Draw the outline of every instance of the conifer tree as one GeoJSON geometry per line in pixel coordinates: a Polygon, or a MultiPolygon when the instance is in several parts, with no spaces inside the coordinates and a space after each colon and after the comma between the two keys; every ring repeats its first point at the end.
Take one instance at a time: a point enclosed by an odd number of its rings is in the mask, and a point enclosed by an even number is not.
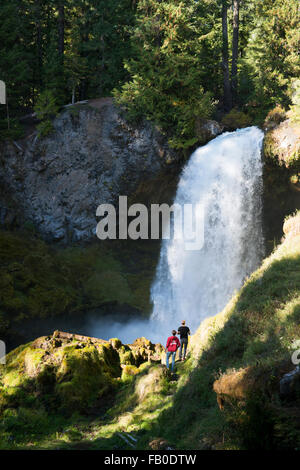
{"type": "Polygon", "coordinates": [[[138,16],[137,23],[132,32],[133,56],[130,60],[126,61],[126,67],[132,79],[115,94],[119,103],[125,106],[130,116],[137,118],[144,116],[158,124],[164,132],[171,132],[170,144],[177,148],[184,148],[189,147],[197,142],[197,138],[195,134],[195,120],[199,117],[206,119],[211,116],[214,108],[212,96],[209,90],[207,72],[209,68],[209,56],[214,57],[212,50],[214,35],[212,20],[206,9],[192,1],[169,0],[162,2],[155,0],[141,0],[138,5],[138,16]]]}
{"type": "Polygon", "coordinates": [[[257,0],[255,5],[257,18],[256,27],[252,33],[249,45],[248,54],[248,62],[252,65],[256,86],[254,93],[256,97],[260,95],[268,107],[279,103],[285,106],[290,102],[288,92],[291,81],[294,77],[299,77],[300,71],[300,56],[299,52],[300,36],[300,9],[298,0],[257,0]]]}

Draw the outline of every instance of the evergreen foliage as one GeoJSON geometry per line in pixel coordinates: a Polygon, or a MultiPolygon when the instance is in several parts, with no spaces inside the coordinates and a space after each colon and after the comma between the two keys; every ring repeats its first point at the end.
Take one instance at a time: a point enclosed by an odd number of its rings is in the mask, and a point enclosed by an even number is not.
{"type": "Polygon", "coordinates": [[[297,123],[300,123],[300,80],[297,80],[293,85],[292,97],[291,98],[292,104],[290,107],[290,112],[292,120],[293,121],[297,123]]]}
{"type": "Polygon", "coordinates": [[[199,5],[189,0],[180,1],[169,0],[161,3],[155,0],[143,0],[138,3],[136,24],[132,31],[132,47],[134,56],[124,63],[132,79],[122,86],[121,91],[116,91],[115,95],[118,103],[125,106],[130,117],[135,118],[145,117],[153,121],[160,126],[163,131],[171,135],[170,144],[176,148],[190,147],[198,141],[195,135],[195,120],[198,116],[204,119],[212,116],[214,109],[213,89],[210,85],[209,75],[214,71],[213,59],[216,53],[214,47],[218,41],[213,26],[213,17],[209,12],[209,8],[204,4],[199,5]]]}
{"type": "Polygon", "coordinates": [[[0,79],[6,81],[8,106],[0,106],[1,138],[19,136],[17,118],[32,111],[42,93],[50,90],[59,106],[80,100],[112,95],[127,110],[129,117],[137,119],[146,118],[158,125],[168,136],[171,145],[176,148],[188,148],[197,143],[195,120],[221,117],[233,107],[249,115],[249,122],[261,124],[270,109],[278,104],[287,109],[292,103],[292,87],[300,72],[299,42],[300,38],[300,13],[298,0],[203,0],[199,2],[192,0],[141,0],[137,2],[129,0],[2,0],[0,7],[0,39],[2,46],[0,56],[0,79]]]}
{"type": "Polygon", "coordinates": [[[56,100],[51,91],[46,89],[40,96],[34,109],[36,113],[37,117],[40,121],[37,127],[39,136],[43,137],[49,134],[53,129],[52,122],[51,120],[56,116],[58,112],[58,108],[56,104],[56,100]]]}
{"type": "Polygon", "coordinates": [[[300,35],[300,12],[298,0],[260,0],[255,3],[256,20],[249,39],[247,54],[247,63],[251,66],[252,72],[249,74],[254,85],[250,98],[257,101],[261,106],[270,107],[274,106],[278,103],[286,107],[290,103],[288,90],[291,82],[294,77],[298,77],[300,72],[300,57],[299,53],[300,35]]]}

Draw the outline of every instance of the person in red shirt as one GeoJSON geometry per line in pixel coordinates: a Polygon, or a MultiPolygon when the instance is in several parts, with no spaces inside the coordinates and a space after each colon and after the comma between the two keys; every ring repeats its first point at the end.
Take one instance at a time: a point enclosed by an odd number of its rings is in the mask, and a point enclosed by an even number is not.
{"type": "Polygon", "coordinates": [[[169,368],[169,360],[170,356],[172,357],[172,361],[171,370],[173,373],[175,365],[175,358],[177,349],[181,346],[179,339],[176,336],[176,331],[172,329],[172,336],[168,337],[166,345],[166,366],[168,370],[169,368]]]}

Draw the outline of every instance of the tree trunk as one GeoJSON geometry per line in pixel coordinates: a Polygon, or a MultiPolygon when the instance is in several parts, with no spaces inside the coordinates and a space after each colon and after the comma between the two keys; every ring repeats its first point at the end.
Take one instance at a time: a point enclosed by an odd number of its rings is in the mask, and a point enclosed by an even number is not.
{"type": "MultiPolygon", "coordinates": [[[[37,82],[39,86],[41,86],[42,80],[42,64],[43,60],[42,47],[42,18],[41,5],[40,0],[36,0],[36,31],[37,53],[37,82]]],[[[34,100],[34,94],[33,96],[33,102],[34,100]]]]}
{"type": "Polygon", "coordinates": [[[101,43],[100,68],[100,77],[99,82],[98,91],[100,98],[103,94],[103,81],[104,63],[104,56],[105,46],[104,37],[105,36],[101,35],[101,43]]]}
{"type": "Polygon", "coordinates": [[[228,112],[232,107],[232,100],[230,80],[229,69],[228,41],[228,36],[227,13],[228,7],[227,0],[222,0],[222,58],[223,80],[223,84],[224,106],[224,110],[228,112]]]}
{"type": "Polygon", "coordinates": [[[65,21],[64,0],[59,0],[58,11],[58,50],[61,61],[61,63],[63,63],[64,51],[64,45],[65,21]]]}
{"type": "Polygon", "coordinates": [[[233,28],[232,51],[232,57],[231,80],[231,88],[232,92],[233,104],[236,105],[237,103],[237,91],[238,83],[237,68],[238,56],[239,34],[239,12],[240,0],[233,0],[233,28]]]}
{"type": "Polygon", "coordinates": [[[9,109],[8,98],[6,94],[6,103],[7,119],[7,129],[10,130],[10,120],[9,109]]]}

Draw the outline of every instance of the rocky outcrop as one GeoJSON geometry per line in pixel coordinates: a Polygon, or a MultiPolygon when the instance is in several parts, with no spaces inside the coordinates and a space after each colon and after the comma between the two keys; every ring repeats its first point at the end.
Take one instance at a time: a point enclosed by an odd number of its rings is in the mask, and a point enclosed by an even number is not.
{"type": "Polygon", "coordinates": [[[267,130],[264,142],[264,150],[265,156],[278,160],[280,164],[284,165],[288,168],[296,163],[300,160],[300,128],[299,124],[293,123],[289,118],[274,127],[272,126],[267,130]]]}
{"type": "Polygon", "coordinates": [[[201,119],[196,119],[195,124],[195,133],[198,139],[198,143],[202,145],[204,145],[205,144],[219,135],[223,132],[224,127],[214,120],[207,120],[205,121],[201,119]]]}
{"type": "Polygon", "coordinates": [[[0,222],[9,225],[16,218],[32,222],[37,230],[47,238],[53,240],[75,241],[94,238],[97,223],[96,210],[99,205],[105,203],[117,204],[119,195],[127,196],[132,194],[142,182],[148,181],[169,170],[171,165],[179,160],[179,155],[170,149],[164,136],[147,121],[135,126],[127,122],[120,110],[116,108],[112,100],[106,98],[67,108],[53,121],[54,132],[46,138],[39,139],[35,130],[21,142],[2,143],[0,150],[0,222]]]}
{"type": "Polygon", "coordinates": [[[272,120],[274,113],[267,119],[264,127],[265,131],[264,148],[264,222],[266,234],[266,240],[270,240],[270,250],[273,250],[273,240],[279,240],[282,235],[282,224],[286,215],[293,213],[296,209],[300,207],[300,126],[289,119],[284,118],[282,113],[275,112],[276,119],[272,120]]]}
{"type": "Polygon", "coordinates": [[[139,381],[139,396],[140,400],[156,387],[160,387],[160,378],[167,373],[166,367],[159,364],[151,370],[151,363],[160,362],[159,352],[163,349],[161,345],[154,345],[148,341],[145,355],[145,339],[141,338],[132,345],[123,345],[117,338],[109,341],[59,331],[55,331],[53,335],[41,337],[26,345],[18,348],[7,355],[6,360],[6,365],[0,369],[0,412],[11,406],[10,394],[18,392],[34,393],[36,397],[44,397],[47,404],[47,396],[51,403],[67,412],[71,412],[75,409],[82,412],[87,411],[90,407],[99,406],[115,388],[121,379],[125,379],[131,373],[123,373],[126,365],[134,367],[134,376],[142,371],[139,367],[148,362],[151,373],[139,381]],[[131,355],[124,356],[124,352],[130,351],[131,355]]]}
{"type": "Polygon", "coordinates": [[[161,438],[157,438],[149,442],[149,448],[155,451],[170,450],[174,450],[174,446],[173,448],[166,439],[161,438]]]}
{"type": "Polygon", "coordinates": [[[287,218],[286,219],[283,226],[283,231],[286,239],[295,237],[296,236],[300,235],[300,214],[299,210],[296,214],[291,216],[287,218]]]}
{"type": "Polygon", "coordinates": [[[289,399],[295,399],[300,392],[300,368],[298,365],[295,369],[288,373],[287,373],[281,378],[280,383],[280,395],[282,398],[289,399]]]}

